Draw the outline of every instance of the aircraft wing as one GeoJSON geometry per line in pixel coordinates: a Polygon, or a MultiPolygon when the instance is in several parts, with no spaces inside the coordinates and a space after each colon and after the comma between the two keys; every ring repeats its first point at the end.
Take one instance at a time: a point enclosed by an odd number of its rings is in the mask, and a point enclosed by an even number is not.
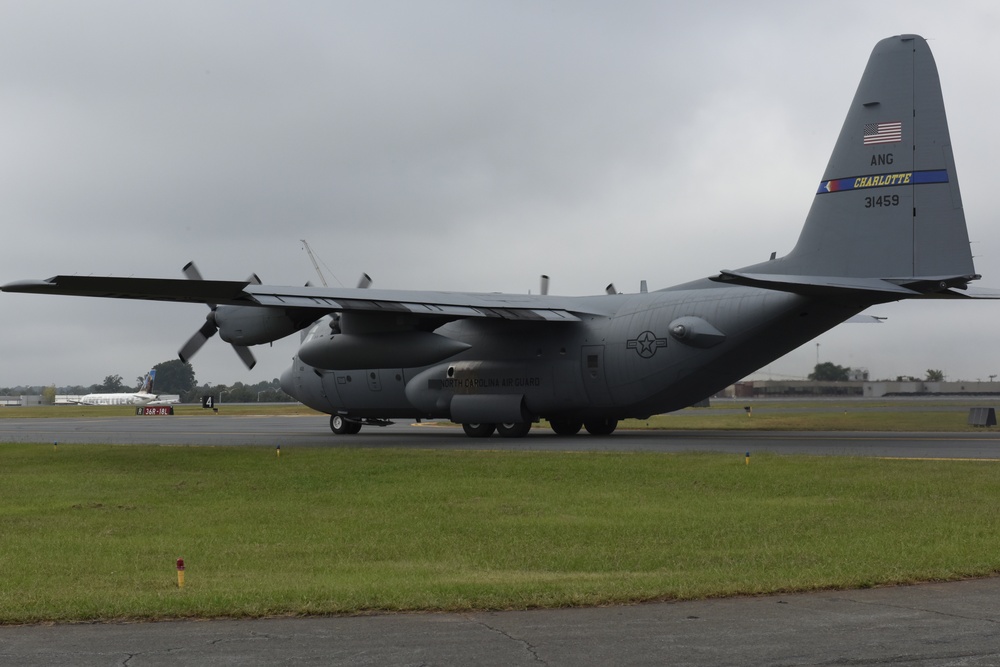
{"type": "Polygon", "coordinates": [[[146,406],[153,407],[166,406],[179,404],[181,402],[176,399],[161,399],[157,398],[156,400],[152,400],[145,404],[146,406]]]}
{"type": "Polygon", "coordinates": [[[12,282],[0,287],[5,292],[98,297],[263,307],[310,311],[318,313],[360,311],[391,313],[410,313],[420,316],[444,319],[479,318],[560,322],[579,321],[579,314],[608,314],[602,310],[593,308],[591,301],[578,298],[543,295],[521,295],[494,293],[470,293],[348,288],[276,286],[257,284],[246,281],[230,281],[60,275],[44,280],[31,280],[12,282]]]}

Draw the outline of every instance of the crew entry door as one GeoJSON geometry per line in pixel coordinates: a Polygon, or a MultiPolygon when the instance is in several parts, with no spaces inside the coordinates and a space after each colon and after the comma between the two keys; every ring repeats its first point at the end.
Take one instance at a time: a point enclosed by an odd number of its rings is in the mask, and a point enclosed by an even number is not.
{"type": "Polygon", "coordinates": [[[584,386],[591,404],[597,407],[607,406],[611,404],[611,396],[607,384],[605,372],[604,345],[586,345],[581,347],[581,367],[584,386]]]}

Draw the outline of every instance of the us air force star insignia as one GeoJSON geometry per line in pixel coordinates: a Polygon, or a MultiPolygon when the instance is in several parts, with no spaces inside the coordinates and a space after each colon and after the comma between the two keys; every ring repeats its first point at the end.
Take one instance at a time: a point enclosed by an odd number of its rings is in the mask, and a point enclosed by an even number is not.
{"type": "Polygon", "coordinates": [[[635,349],[640,357],[645,358],[649,358],[655,355],[657,349],[663,347],[667,347],[667,340],[664,338],[657,338],[653,332],[647,330],[638,335],[637,338],[627,340],[627,349],[635,349]]]}

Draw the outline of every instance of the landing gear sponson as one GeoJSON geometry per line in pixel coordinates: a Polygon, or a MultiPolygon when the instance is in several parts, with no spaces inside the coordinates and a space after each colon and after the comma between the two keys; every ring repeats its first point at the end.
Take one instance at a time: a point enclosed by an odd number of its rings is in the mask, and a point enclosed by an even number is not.
{"type": "MultiPolygon", "coordinates": [[[[616,429],[618,420],[610,418],[601,418],[587,421],[571,419],[550,419],[550,426],[557,435],[569,436],[578,434],[580,430],[585,428],[588,433],[595,435],[609,435],[616,429]]],[[[532,426],[530,422],[493,424],[485,423],[462,423],[463,429],[468,437],[480,438],[489,437],[496,431],[501,437],[517,438],[526,436],[532,426]]]]}
{"type": "MultiPolygon", "coordinates": [[[[549,423],[553,431],[558,435],[567,436],[576,435],[582,428],[592,435],[610,435],[616,428],[619,420],[611,418],[602,418],[591,420],[561,419],[551,419],[549,423]]],[[[471,438],[486,438],[496,433],[502,437],[511,438],[526,437],[532,426],[532,422],[516,422],[512,423],[462,423],[463,431],[471,438]]],[[[340,415],[332,415],[329,420],[332,433],[339,435],[351,435],[359,433],[363,425],[385,426],[392,423],[384,420],[367,420],[363,421],[340,415]]]]}
{"type": "MultiPolygon", "coordinates": [[[[582,428],[592,435],[609,435],[616,429],[618,420],[609,418],[591,420],[555,419],[549,421],[551,428],[558,435],[568,436],[577,434],[582,428]]],[[[531,422],[517,422],[513,423],[463,423],[462,428],[468,437],[479,438],[486,438],[496,433],[502,437],[511,438],[526,437],[532,426],[531,422]]],[[[359,433],[365,422],[334,414],[330,419],[330,428],[336,435],[351,435],[359,433]]],[[[386,426],[388,422],[378,421],[373,425],[386,426]]]]}

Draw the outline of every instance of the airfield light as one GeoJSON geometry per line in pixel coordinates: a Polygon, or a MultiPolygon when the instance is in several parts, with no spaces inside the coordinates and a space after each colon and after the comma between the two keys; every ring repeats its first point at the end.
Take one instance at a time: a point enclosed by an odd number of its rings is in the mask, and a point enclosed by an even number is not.
{"type": "Polygon", "coordinates": [[[185,567],[183,558],[179,558],[176,563],[178,586],[178,588],[184,588],[184,573],[185,567]]]}

